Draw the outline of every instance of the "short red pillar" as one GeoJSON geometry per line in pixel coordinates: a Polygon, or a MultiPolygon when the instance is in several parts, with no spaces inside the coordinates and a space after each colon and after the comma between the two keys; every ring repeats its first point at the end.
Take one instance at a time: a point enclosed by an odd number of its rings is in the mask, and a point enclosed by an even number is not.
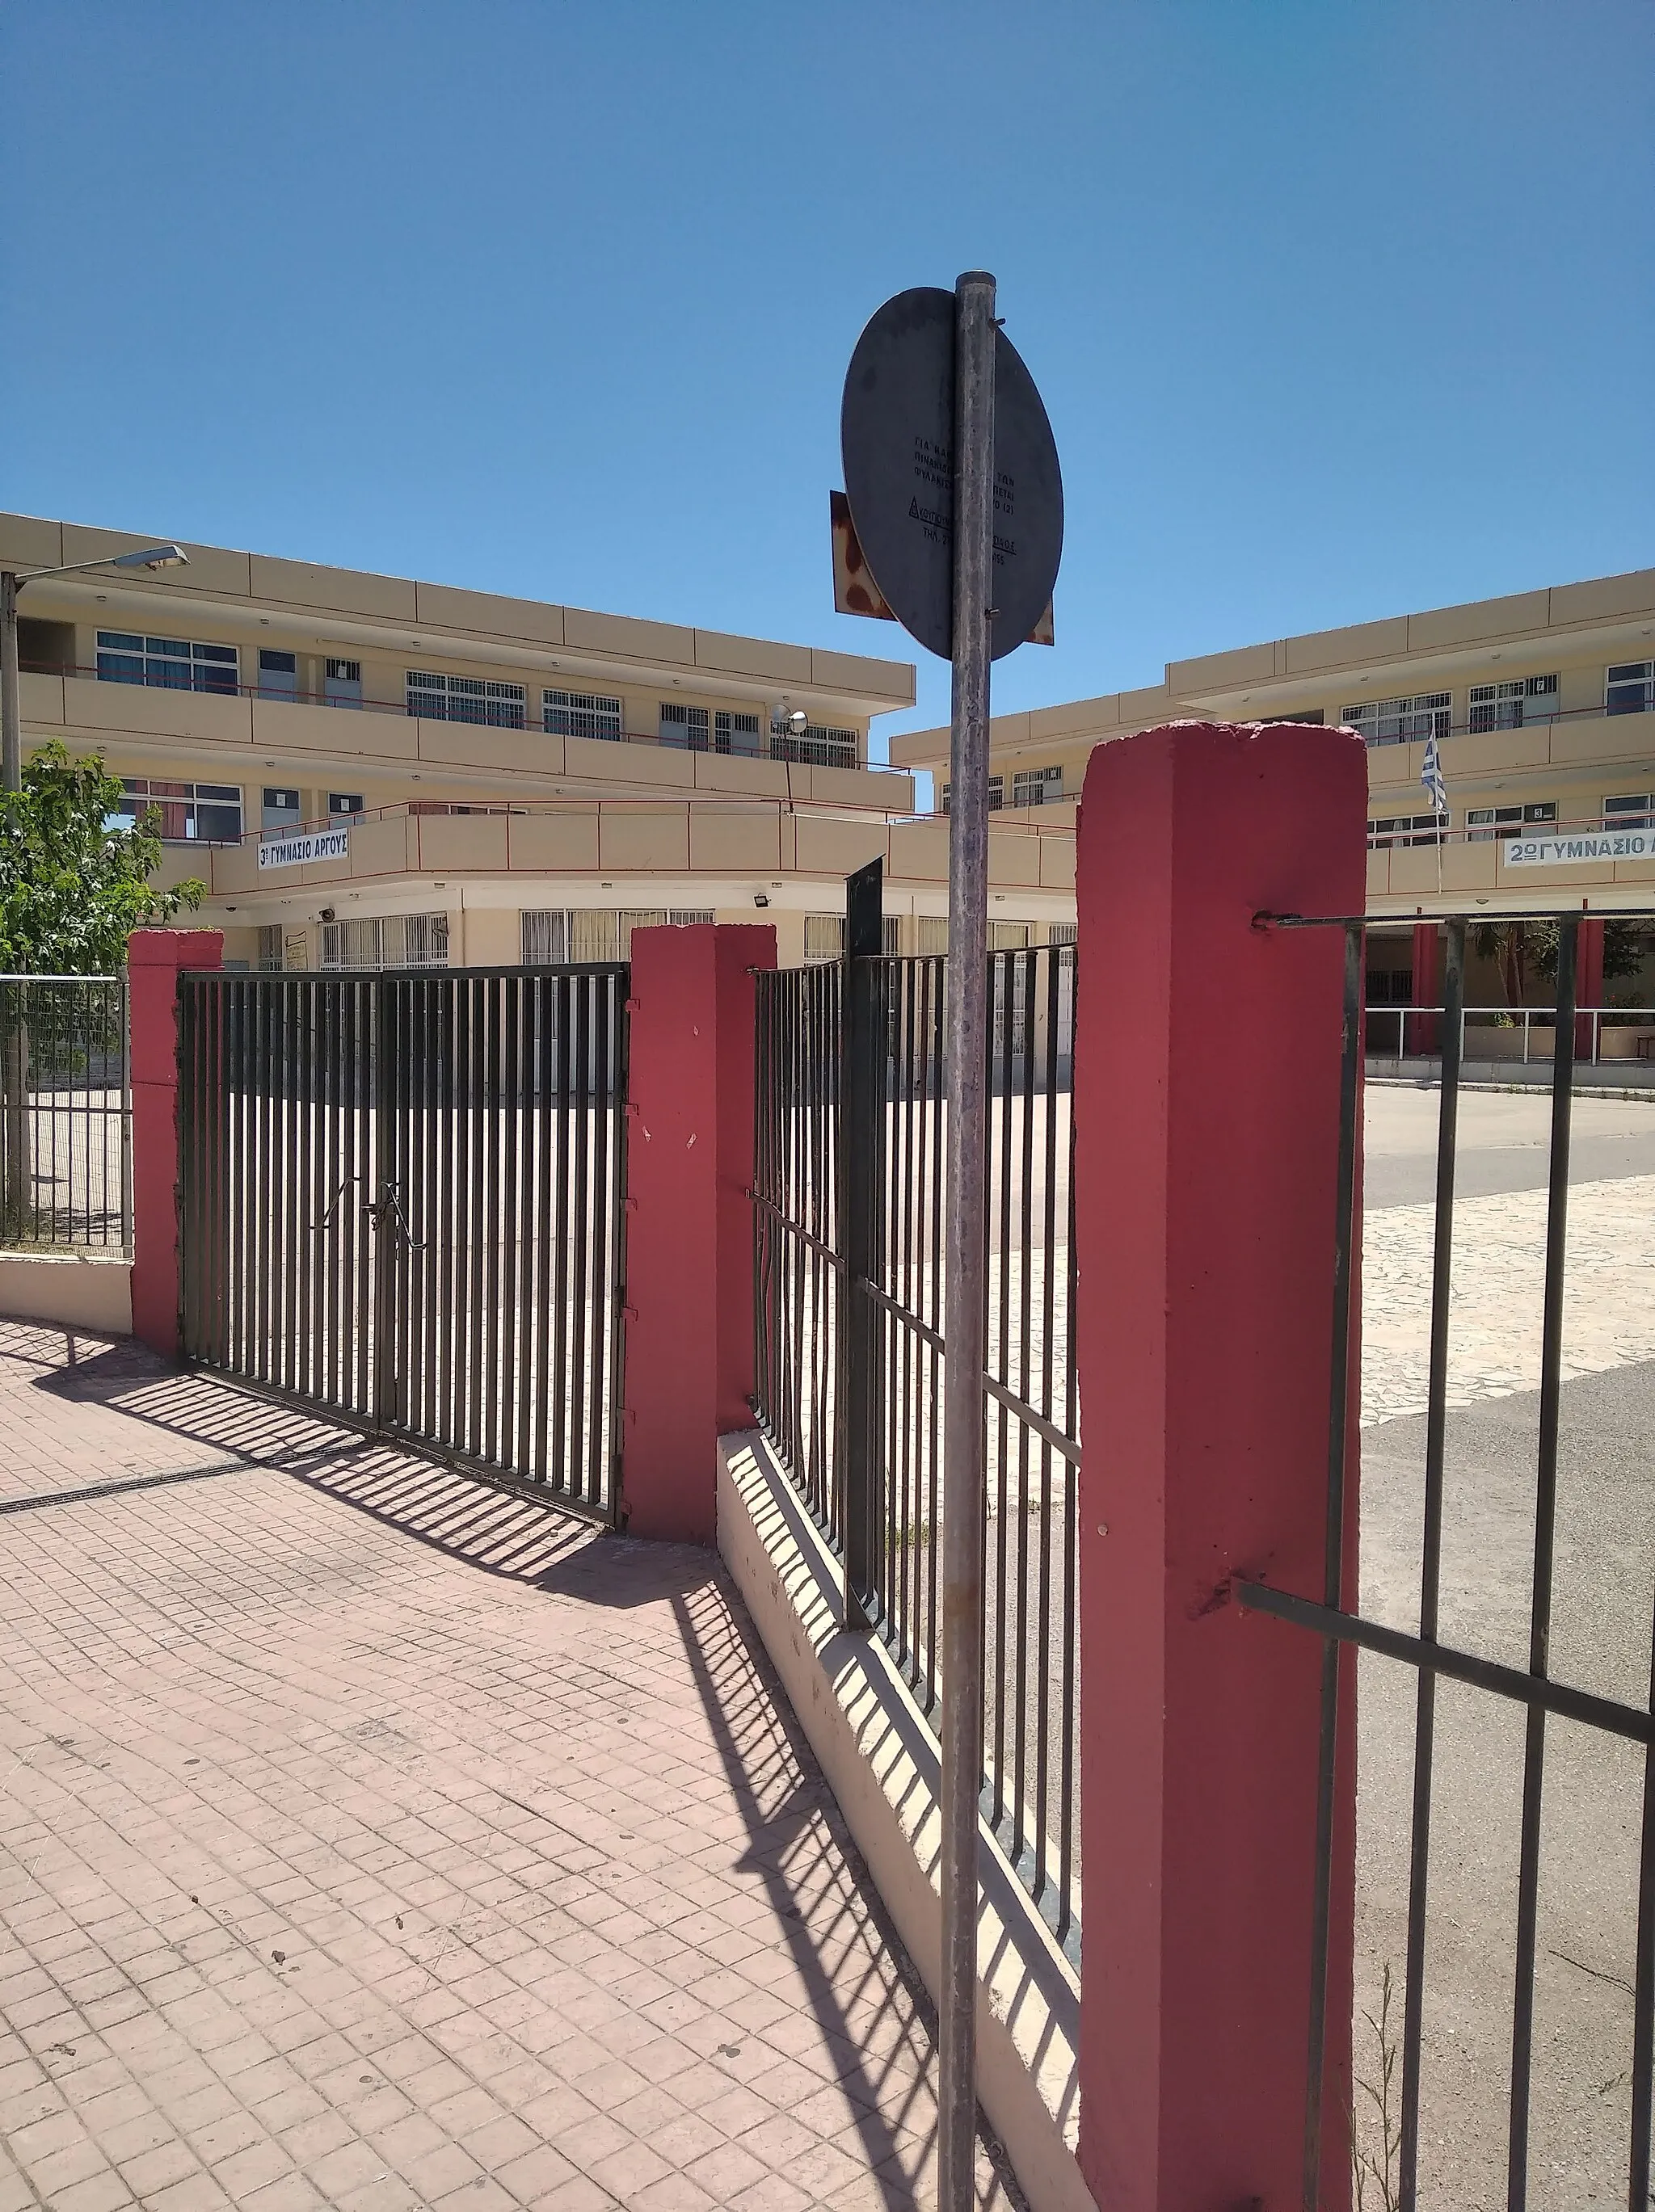
{"type": "Polygon", "coordinates": [[[715,1538],[717,1437],[752,1425],[753,1352],[752,1228],[755,994],[752,970],[776,966],[776,930],[771,925],[640,928],[632,933],[629,1106],[626,1395],[622,1474],[627,1529],[634,1535],[712,1544],[715,1538]]]}
{"type": "Polygon", "coordinates": [[[213,930],[157,930],[134,931],[128,940],[132,1107],[133,1249],[131,1297],[134,1335],[164,1356],[176,1358],[179,1352],[178,1065],[177,988],[180,970],[219,969],[222,962],[222,933],[213,930]]]}
{"type": "MultiPolygon", "coordinates": [[[[1415,1007],[1437,1008],[1441,1003],[1443,966],[1439,925],[1434,921],[1416,922],[1413,930],[1411,998],[1415,1007]]],[[[1439,1051],[1441,1025],[1439,1015],[1420,1013],[1409,1018],[1408,1050],[1416,1054],[1429,1054],[1439,1051]]]]}
{"type": "MultiPolygon", "coordinates": [[[[1363,911],[1367,768],[1360,740],[1334,731],[1182,724],[1098,747],[1086,775],[1077,853],[1080,973],[1106,979],[1080,1001],[1074,1086],[1078,1368],[1086,1455],[1080,1483],[1083,1972],[1080,2023],[1080,2166],[1098,2204],[1116,2212],[1299,2205],[1306,2081],[1321,1644],[1311,1633],[1239,1610],[1230,1592],[1238,1574],[1322,1596],[1339,1118],[1343,932],[1256,928],[1260,910],[1334,915],[1363,911]]],[[[1354,1803],[1354,1745],[1348,1724],[1337,1805],[1322,2205],[1347,2203],[1354,1803]]],[[[1348,1588],[1354,1589],[1355,1467],[1352,1453],[1348,1588]]]]}
{"type": "MultiPolygon", "coordinates": [[[[1603,1007],[1604,986],[1604,921],[1597,918],[1585,918],[1579,925],[1578,942],[1576,1004],[1579,1008],[1597,1010],[1603,1007]]],[[[1589,1062],[1597,1056],[1601,1024],[1594,1022],[1587,1013],[1577,1014],[1575,1048],[1577,1059],[1589,1062]]]]}

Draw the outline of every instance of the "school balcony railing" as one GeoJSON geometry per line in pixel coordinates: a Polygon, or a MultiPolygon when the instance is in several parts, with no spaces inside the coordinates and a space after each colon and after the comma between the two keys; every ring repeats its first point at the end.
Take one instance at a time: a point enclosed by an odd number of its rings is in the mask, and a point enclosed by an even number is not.
{"type": "Polygon", "coordinates": [[[884,763],[862,760],[855,735],[812,726],[800,734],[769,726],[761,716],[730,716],[731,728],[722,732],[710,713],[706,727],[686,724],[682,732],[634,731],[606,715],[544,705],[538,715],[531,710],[526,684],[520,698],[409,690],[402,699],[380,699],[334,689],[316,691],[265,682],[244,683],[227,663],[179,661],[178,673],[115,674],[94,665],[24,660],[21,673],[257,701],[266,704],[308,706],[374,714],[446,721],[628,745],[643,745],[792,764],[900,773],[884,763]]]}

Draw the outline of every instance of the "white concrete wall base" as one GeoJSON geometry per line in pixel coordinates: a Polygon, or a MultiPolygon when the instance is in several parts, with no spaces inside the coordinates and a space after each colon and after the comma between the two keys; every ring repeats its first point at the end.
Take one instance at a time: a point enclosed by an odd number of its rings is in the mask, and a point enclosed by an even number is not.
{"type": "MultiPolygon", "coordinates": [[[[939,1751],[880,1638],[846,1632],[838,1623],[838,1572],[827,1545],[760,1433],[720,1440],[718,1544],[900,1936],[935,1999],[940,1983],[939,1751]]],[[[978,1923],[978,2089],[980,2100],[1036,2212],[1097,2212],[1077,2164],[1079,1981],[985,1826],[980,1835],[983,1898],[978,1923]]]]}
{"type": "Polygon", "coordinates": [[[73,1251],[41,1252],[0,1251],[0,1316],[58,1323],[109,1335],[126,1335],[131,1333],[131,1263],[119,1254],[106,1255],[73,1251]]]}

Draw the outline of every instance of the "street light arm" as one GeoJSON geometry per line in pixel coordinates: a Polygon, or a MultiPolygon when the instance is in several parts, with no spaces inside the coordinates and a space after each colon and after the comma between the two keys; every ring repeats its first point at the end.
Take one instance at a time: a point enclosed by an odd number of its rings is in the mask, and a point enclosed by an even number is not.
{"type": "Polygon", "coordinates": [[[187,565],[187,556],[178,544],[169,542],[119,555],[80,562],[21,572],[9,566],[0,565],[0,791],[16,793],[21,787],[21,761],[17,605],[20,588],[33,580],[103,568],[162,568],[187,565]]]}
{"type": "Polygon", "coordinates": [[[33,580],[106,568],[146,568],[155,570],[188,564],[188,557],[179,545],[170,543],[133,552],[76,563],[13,573],[17,589],[33,580]]]}

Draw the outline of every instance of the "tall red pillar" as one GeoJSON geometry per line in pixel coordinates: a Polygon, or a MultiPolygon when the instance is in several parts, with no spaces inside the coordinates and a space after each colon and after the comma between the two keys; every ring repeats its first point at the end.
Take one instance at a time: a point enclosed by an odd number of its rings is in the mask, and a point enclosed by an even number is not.
{"type": "MultiPolygon", "coordinates": [[[[1580,922],[1578,939],[1576,1005],[1579,1008],[1600,1009],[1603,1003],[1604,979],[1604,921],[1597,918],[1585,918],[1580,922]]],[[[1577,1014],[1575,1050],[1579,1060],[1591,1060],[1594,1051],[1594,1030],[1602,1028],[1585,1014],[1577,1014]]]]}
{"type": "MultiPolygon", "coordinates": [[[[1438,921],[1416,921],[1413,932],[1411,997],[1415,1007],[1433,1008],[1440,1006],[1443,983],[1442,945],[1438,921]]],[[[1420,1013],[1408,1018],[1408,1050],[1416,1054],[1431,1054],[1439,1049],[1441,1024],[1439,1015],[1420,1013]]]]}
{"type": "Polygon", "coordinates": [[[136,930],[128,940],[132,1107],[133,1250],[131,1299],[134,1335],[167,1358],[176,1358],[179,1352],[178,1058],[177,1000],[179,974],[185,969],[217,969],[222,963],[222,933],[213,930],[169,931],[136,930]]]}
{"type": "MultiPolygon", "coordinates": [[[[1080,1484],[1083,1973],[1080,2022],[1080,2166],[1098,2203],[1118,2212],[1299,2203],[1311,1975],[1321,1644],[1311,1634],[1238,1609],[1232,1577],[1254,1577],[1320,1598],[1323,1588],[1341,1063],[1343,932],[1256,928],[1258,912],[1360,914],[1365,903],[1366,763],[1360,739],[1331,730],[1184,724],[1096,748],[1086,775],[1078,846],[1080,971],[1108,976],[1107,992],[1080,1002],[1074,1096],[1079,1292],[1075,1344],[1086,1449],[1080,1484]],[[1218,977],[1226,1002],[1222,1055],[1214,1060],[1211,1007],[1218,977]]],[[[1354,1830],[1354,1709],[1346,1698],[1336,1825],[1322,2205],[1347,2204],[1354,1830]]],[[[1352,1451],[1347,1596],[1354,1595],[1355,1466],[1352,1451]]]]}
{"type": "Polygon", "coordinates": [[[637,929],[632,933],[629,1106],[627,1294],[628,1319],[623,1487],[630,1534],[712,1544],[716,1535],[716,1443],[720,1434],[751,1427],[754,1380],[751,1188],[753,1171],[755,969],[776,966],[775,927],[740,925],[637,929]]]}

